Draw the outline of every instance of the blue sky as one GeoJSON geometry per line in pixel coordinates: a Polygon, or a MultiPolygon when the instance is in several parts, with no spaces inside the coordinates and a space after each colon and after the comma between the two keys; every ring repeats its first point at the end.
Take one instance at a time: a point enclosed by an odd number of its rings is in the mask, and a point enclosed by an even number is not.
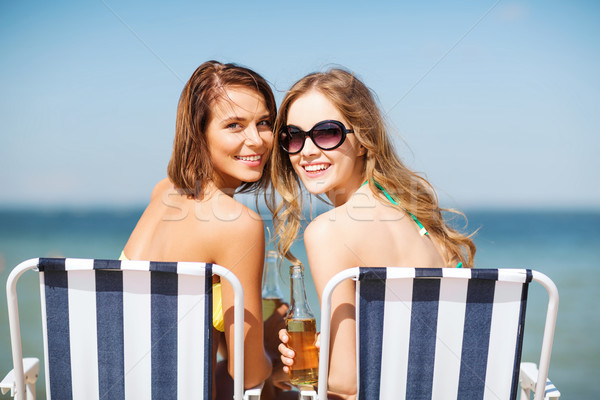
{"type": "Polygon", "coordinates": [[[139,206],[146,203],[153,185],[164,176],[171,151],[178,97],[186,80],[200,63],[210,59],[239,63],[257,70],[272,84],[279,102],[288,86],[307,73],[341,65],[353,71],[375,92],[395,134],[398,152],[410,167],[425,174],[437,189],[443,206],[463,207],[600,208],[600,73],[600,3],[589,1],[473,1],[408,4],[392,1],[369,5],[365,2],[343,1],[201,2],[170,3],[130,1],[60,2],[4,1],[0,6],[0,206],[87,207],[139,206]]]}

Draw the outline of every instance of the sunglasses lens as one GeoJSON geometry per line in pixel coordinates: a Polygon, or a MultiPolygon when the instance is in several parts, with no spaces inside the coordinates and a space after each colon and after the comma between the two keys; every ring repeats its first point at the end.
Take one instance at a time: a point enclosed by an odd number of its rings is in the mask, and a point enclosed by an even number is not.
{"type": "Polygon", "coordinates": [[[341,127],[331,122],[321,124],[313,129],[313,137],[316,145],[321,148],[325,150],[332,149],[340,145],[343,137],[343,132],[341,127]]]}
{"type": "MultiPolygon", "coordinates": [[[[341,145],[345,138],[343,125],[336,121],[326,121],[316,124],[309,134],[317,147],[323,150],[330,150],[336,148],[341,145]]],[[[294,126],[288,126],[279,133],[279,141],[282,148],[287,152],[291,154],[295,154],[301,151],[304,145],[307,133],[294,126]]]]}
{"type": "Polygon", "coordinates": [[[290,153],[295,153],[299,151],[302,147],[305,138],[303,133],[297,129],[293,127],[288,127],[280,133],[280,143],[284,150],[290,153]]]}

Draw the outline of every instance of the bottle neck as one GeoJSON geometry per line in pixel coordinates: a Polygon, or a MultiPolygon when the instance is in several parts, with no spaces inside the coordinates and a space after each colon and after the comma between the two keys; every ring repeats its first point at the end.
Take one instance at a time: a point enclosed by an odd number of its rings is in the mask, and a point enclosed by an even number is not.
{"type": "Polygon", "coordinates": [[[269,251],[267,255],[264,272],[263,279],[262,294],[262,298],[267,299],[282,299],[283,295],[279,285],[278,262],[278,257],[276,252],[269,251]]]}
{"type": "Polygon", "coordinates": [[[303,273],[303,267],[300,265],[295,265],[290,267],[290,284],[291,288],[290,307],[288,318],[301,319],[313,319],[314,315],[311,310],[307,300],[306,295],[303,273]]]}

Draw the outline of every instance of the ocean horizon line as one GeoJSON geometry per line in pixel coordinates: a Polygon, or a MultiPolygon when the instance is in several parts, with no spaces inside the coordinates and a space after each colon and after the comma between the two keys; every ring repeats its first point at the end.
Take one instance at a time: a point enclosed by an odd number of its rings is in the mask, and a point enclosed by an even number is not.
{"type": "MultiPolygon", "coordinates": [[[[121,204],[117,205],[103,204],[51,204],[47,205],[39,204],[0,204],[0,213],[23,213],[27,212],[44,213],[63,213],[76,214],[99,213],[123,213],[142,212],[146,208],[147,204],[140,203],[138,204],[121,204]]],[[[504,205],[488,204],[477,204],[461,206],[441,204],[442,209],[455,209],[465,213],[474,212],[523,213],[549,213],[553,212],[583,214],[600,214],[600,204],[596,205],[589,204],[569,204],[543,205],[513,204],[504,205]]],[[[261,213],[268,212],[267,207],[262,202],[258,202],[261,213]]],[[[329,206],[320,204],[316,207],[316,211],[323,211],[323,208],[329,206]]],[[[304,205],[304,211],[310,211],[310,205],[304,205]]],[[[254,204],[243,203],[247,206],[254,208],[254,204]]]]}

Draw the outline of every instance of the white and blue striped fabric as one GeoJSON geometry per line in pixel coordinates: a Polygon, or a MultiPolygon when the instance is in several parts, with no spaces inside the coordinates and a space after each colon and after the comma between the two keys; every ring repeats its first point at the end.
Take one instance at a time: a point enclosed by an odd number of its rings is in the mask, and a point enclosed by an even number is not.
{"type": "Polygon", "coordinates": [[[560,394],[558,390],[552,382],[548,379],[547,379],[545,388],[544,397],[545,400],[550,400],[551,398],[555,398],[556,396],[560,394]]]}
{"type": "Polygon", "coordinates": [[[47,362],[46,385],[48,399],[211,399],[212,389],[212,264],[189,263],[72,259],[39,259],[45,358],[47,362]]]}
{"type": "Polygon", "coordinates": [[[516,399],[528,284],[532,278],[531,270],[382,268],[360,268],[357,285],[357,326],[358,382],[359,400],[388,399],[516,399]]]}

